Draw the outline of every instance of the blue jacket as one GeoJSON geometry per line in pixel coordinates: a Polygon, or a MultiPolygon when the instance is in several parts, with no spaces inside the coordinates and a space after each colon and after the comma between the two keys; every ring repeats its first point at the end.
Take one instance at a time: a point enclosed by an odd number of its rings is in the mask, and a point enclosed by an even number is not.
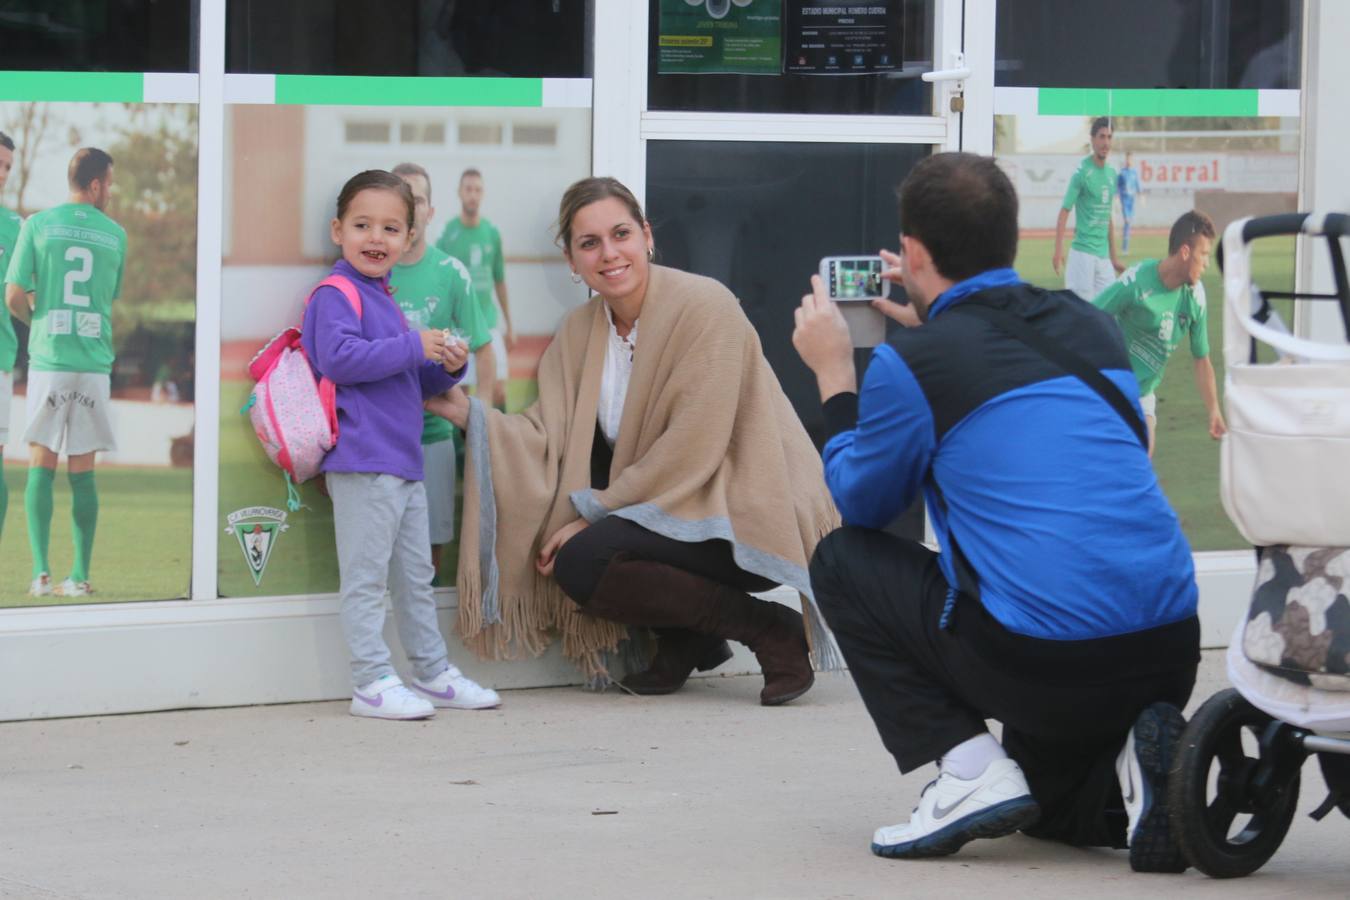
{"type": "Polygon", "coordinates": [[[1178,622],[1195,614],[1197,591],[1189,546],[1134,432],[1095,391],[1030,348],[981,319],[953,309],[960,303],[976,302],[1013,311],[1044,334],[1068,344],[1091,361],[1138,406],[1138,392],[1121,334],[1112,319],[1067,291],[1051,292],[1023,284],[1013,270],[1000,268],[955,285],[935,301],[924,326],[898,331],[874,351],[859,395],[840,394],[826,402],[825,476],[839,511],[848,524],[881,529],[907,507],[921,487],[941,550],[940,565],[949,585],[977,595],[991,615],[1013,633],[1055,640],[1083,640],[1124,634],[1178,622]]]}

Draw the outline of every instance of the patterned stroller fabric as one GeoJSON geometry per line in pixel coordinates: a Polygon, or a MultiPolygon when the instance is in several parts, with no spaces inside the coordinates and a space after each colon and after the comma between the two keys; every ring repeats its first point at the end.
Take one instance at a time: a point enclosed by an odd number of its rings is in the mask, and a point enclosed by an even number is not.
{"type": "Polygon", "coordinates": [[[1264,548],[1242,639],[1244,657],[1266,671],[1292,682],[1327,691],[1350,692],[1350,548],[1322,548],[1280,546],[1264,548]]]}

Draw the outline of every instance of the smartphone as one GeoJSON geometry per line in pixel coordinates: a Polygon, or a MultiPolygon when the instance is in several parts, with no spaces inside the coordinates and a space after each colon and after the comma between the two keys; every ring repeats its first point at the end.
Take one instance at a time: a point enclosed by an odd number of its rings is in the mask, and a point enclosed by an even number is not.
{"type": "Polygon", "coordinates": [[[880,277],[886,266],[880,256],[829,256],[820,261],[819,272],[826,285],[831,299],[838,300],[869,300],[889,297],[889,282],[880,277]]]}
{"type": "Polygon", "coordinates": [[[888,297],[890,283],[881,277],[886,265],[881,256],[830,256],[820,260],[819,273],[826,286],[829,297],[837,303],[849,328],[854,347],[874,347],[885,339],[885,316],[870,305],[871,300],[888,297]]]}

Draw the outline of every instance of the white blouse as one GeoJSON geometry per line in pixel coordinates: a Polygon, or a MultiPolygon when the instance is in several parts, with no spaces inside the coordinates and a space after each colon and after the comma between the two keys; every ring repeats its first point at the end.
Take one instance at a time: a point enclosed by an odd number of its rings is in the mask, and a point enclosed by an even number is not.
{"type": "Polygon", "coordinates": [[[638,324],[636,320],[627,337],[620,337],[614,324],[613,314],[609,306],[602,301],[609,323],[609,334],[600,390],[597,419],[608,444],[612,449],[617,439],[624,405],[633,367],[633,355],[638,333],[638,324]]]}

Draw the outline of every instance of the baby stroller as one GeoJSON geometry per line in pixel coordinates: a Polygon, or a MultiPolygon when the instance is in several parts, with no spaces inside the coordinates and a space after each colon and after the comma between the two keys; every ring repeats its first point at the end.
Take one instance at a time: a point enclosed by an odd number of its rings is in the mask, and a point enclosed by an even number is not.
{"type": "Polygon", "coordinates": [[[1185,730],[1170,779],[1168,797],[1173,832],[1190,864],[1213,878],[1245,876],[1259,869],[1277,851],[1295,815],[1303,763],[1316,755],[1331,793],[1312,815],[1319,820],[1335,809],[1350,815],[1350,525],[1350,346],[1317,343],[1295,337],[1269,319],[1269,298],[1336,300],[1350,341],[1350,283],[1339,239],[1350,236],[1350,215],[1302,213],[1241,220],[1226,228],[1218,260],[1224,275],[1225,403],[1230,430],[1222,450],[1222,491],[1225,510],[1246,538],[1258,548],[1258,574],[1251,604],[1230,645],[1226,665],[1234,687],[1212,696],[1198,709],[1185,730]],[[1334,294],[1261,293],[1250,278],[1251,242],[1264,237],[1299,234],[1326,237],[1336,289],[1334,294]],[[1263,364],[1257,361],[1257,339],[1280,351],[1279,361],[1263,364]]]}

